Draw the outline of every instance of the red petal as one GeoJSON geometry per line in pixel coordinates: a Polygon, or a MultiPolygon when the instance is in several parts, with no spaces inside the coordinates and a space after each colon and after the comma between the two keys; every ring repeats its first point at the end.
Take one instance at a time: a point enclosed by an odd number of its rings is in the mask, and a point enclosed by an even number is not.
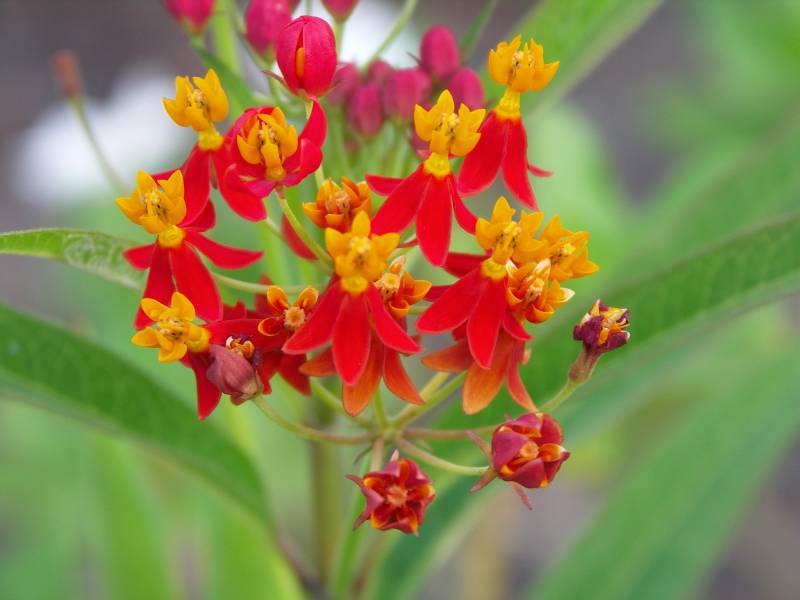
{"type": "Polygon", "coordinates": [[[438,371],[455,373],[467,370],[474,362],[469,350],[467,342],[462,340],[450,346],[432,353],[424,357],[421,362],[425,366],[430,369],[438,371]]]}
{"type": "Polygon", "coordinates": [[[503,176],[507,186],[518,200],[534,210],[538,210],[536,200],[528,176],[527,139],[524,127],[521,120],[508,126],[508,137],[506,153],[502,164],[503,176]]]}
{"type": "Polygon", "coordinates": [[[508,367],[507,380],[506,384],[510,395],[515,402],[527,411],[535,411],[536,407],[531,398],[520,376],[518,367],[519,363],[513,360],[508,367]]]}
{"type": "Polygon", "coordinates": [[[301,366],[306,360],[306,355],[282,355],[279,367],[279,372],[282,378],[294,388],[301,393],[309,396],[311,392],[309,378],[299,370],[301,366]]]}
{"type": "Polygon", "coordinates": [[[300,372],[307,375],[317,377],[326,377],[336,374],[336,369],[333,361],[331,348],[326,348],[324,351],[307,361],[299,367],[300,372]]]}
{"type": "MultiPolygon", "coordinates": [[[[511,360],[513,345],[509,343],[498,343],[490,368],[484,369],[477,363],[473,363],[467,374],[463,390],[462,401],[464,412],[469,415],[474,414],[486,407],[498,393],[508,373],[508,365],[511,360]]],[[[504,340],[512,340],[504,336],[504,340]]]]}
{"type": "Polygon", "coordinates": [[[208,367],[206,354],[199,354],[189,353],[189,363],[195,375],[196,381],[198,417],[202,420],[208,417],[218,405],[221,398],[221,393],[217,387],[208,379],[206,372],[208,367]]]}
{"type": "Polygon", "coordinates": [[[553,171],[546,170],[535,165],[528,163],[528,169],[534,176],[542,178],[549,177],[553,175],[553,171]]]}
{"type": "Polygon", "coordinates": [[[348,385],[354,385],[366,368],[369,351],[371,334],[370,329],[366,299],[362,296],[354,298],[348,294],[344,296],[339,316],[334,326],[332,343],[334,364],[344,383],[348,385]]]}
{"type": "Polygon", "coordinates": [[[326,136],[327,123],[325,113],[318,101],[314,98],[312,100],[313,106],[307,122],[298,139],[307,140],[320,149],[323,146],[326,136]]]}
{"type": "Polygon", "coordinates": [[[343,386],[343,405],[347,413],[352,416],[358,415],[369,403],[376,393],[381,379],[383,360],[383,345],[374,337],[371,342],[367,363],[362,375],[358,379],[357,383],[353,386],[347,385],[343,386]]]}
{"type": "Polygon", "coordinates": [[[529,341],[531,337],[525,330],[518,320],[515,318],[511,312],[506,310],[503,320],[503,329],[511,336],[523,342],[529,341]]]}
{"type": "Polygon", "coordinates": [[[499,121],[492,110],[479,129],[481,136],[476,146],[465,158],[460,170],[458,180],[458,186],[461,193],[468,196],[482,192],[490,186],[496,177],[501,165],[507,141],[507,129],[508,121],[499,121]]]}
{"type": "Polygon", "coordinates": [[[144,270],[148,268],[152,260],[154,249],[157,244],[146,244],[146,245],[129,248],[123,252],[123,256],[135,269],[144,270]]]}
{"type": "Polygon", "coordinates": [[[204,232],[214,227],[216,220],[215,209],[212,202],[208,200],[203,209],[199,214],[195,215],[194,219],[191,223],[186,219],[181,223],[181,227],[185,229],[190,229],[199,232],[204,232]]]}
{"type": "Polygon", "coordinates": [[[385,345],[393,349],[406,354],[413,354],[420,351],[420,347],[407,333],[394,317],[388,311],[377,288],[370,285],[366,293],[375,330],[378,336],[385,345]]]}
{"type": "Polygon", "coordinates": [[[456,277],[462,277],[479,266],[486,257],[485,255],[479,255],[463,253],[449,253],[443,267],[447,272],[456,277]]]}
{"type": "Polygon", "coordinates": [[[294,333],[284,345],[283,351],[290,354],[302,354],[316,349],[328,342],[332,337],[335,324],[343,303],[344,297],[338,280],[334,279],[320,298],[307,322],[298,330],[294,333]]]}
{"type": "Polygon", "coordinates": [[[169,257],[178,290],[189,298],[194,305],[197,313],[200,317],[208,321],[218,321],[222,316],[222,304],[220,296],[215,284],[209,272],[196,253],[189,245],[184,244],[179,247],[169,250],[169,257]]]}
{"type": "Polygon", "coordinates": [[[473,213],[467,208],[458,192],[458,187],[452,175],[448,177],[448,186],[450,190],[450,195],[456,220],[460,227],[470,234],[474,234],[476,226],[477,219],[473,213]]]}
{"type": "Polygon", "coordinates": [[[321,148],[306,140],[300,140],[297,152],[285,162],[284,166],[290,174],[283,179],[283,184],[287,186],[292,186],[297,184],[319,168],[323,159],[321,148]]]}
{"type": "Polygon", "coordinates": [[[221,268],[226,269],[238,269],[250,265],[259,259],[263,253],[259,251],[253,251],[231,247],[214,241],[202,234],[191,231],[187,233],[186,240],[188,242],[210,259],[212,263],[221,268]]]}
{"type": "Polygon", "coordinates": [[[202,212],[209,200],[210,184],[210,154],[195,146],[182,167],[182,171],[184,182],[184,197],[187,211],[184,223],[191,223],[202,212]]]}
{"type": "Polygon", "coordinates": [[[372,229],[373,233],[381,234],[389,232],[400,232],[407,228],[417,213],[428,182],[432,177],[424,175],[422,164],[418,169],[401,182],[389,195],[372,220],[372,229]]]}
{"type": "Polygon", "coordinates": [[[381,196],[388,196],[405,180],[402,178],[386,177],[377,175],[366,174],[366,181],[371,190],[375,193],[381,196]]]}
{"type": "MultiPolygon", "coordinates": [[[[169,305],[172,294],[175,288],[174,284],[168,255],[166,251],[156,244],[154,244],[153,249],[146,286],[143,294],[143,298],[152,298],[166,305],[169,305]]],[[[134,326],[138,329],[145,327],[151,321],[139,307],[134,326]]]]}
{"type": "Polygon", "coordinates": [[[267,213],[262,197],[255,194],[242,182],[237,165],[230,165],[226,171],[220,183],[220,191],[231,209],[242,218],[253,221],[260,221],[266,219],[267,213]]]}
{"type": "Polygon", "coordinates": [[[403,365],[398,352],[387,348],[384,353],[383,370],[383,376],[385,384],[389,390],[404,401],[414,404],[423,404],[423,401],[403,365]]]}
{"type": "Polygon", "coordinates": [[[489,280],[481,276],[480,270],[476,269],[449,287],[421,316],[416,323],[417,330],[424,333],[439,333],[452,330],[468,319],[475,310],[489,280]]]}
{"type": "Polygon", "coordinates": [[[422,196],[419,206],[416,222],[416,233],[421,251],[433,265],[440,266],[445,262],[450,244],[453,200],[450,195],[452,190],[449,184],[449,179],[439,180],[434,177],[429,177],[429,183],[422,196]]]}
{"type": "Polygon", "coordinates": [[[479,365],[486,370],[491,365],[502,321],[506,311],[506,286],[504,281],[498,282],[492,281],[485,290],[474,312],[467,323],[467,336],[471,353],[479,365]]]}
{"type": "Polygon", "coordinates": [[[317,258],[305,244],[297,234],[294,229],[289,223],[285,216],[282,216],[281,223],[281,230],[284,240],[291,250],[299,257],[309,260],[316,260],[317,258]]]}

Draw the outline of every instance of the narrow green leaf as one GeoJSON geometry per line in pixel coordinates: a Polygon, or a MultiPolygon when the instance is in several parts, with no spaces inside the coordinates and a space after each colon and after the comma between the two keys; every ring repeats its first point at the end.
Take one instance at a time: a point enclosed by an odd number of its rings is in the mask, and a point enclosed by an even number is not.
{"type": "Polygon", "coordinates": [[[20,255],[59,261],[132,288],[140,288],[144,282],[143,274],[133,269],[122,256],[122,252],[134,244],[103,233],[73,229],[60,228],[58,229],[41,229],[0,233],[0,254],[20,255]]]}
{"type": "MultiPolygon", "coordinates": [[[[543,0],[526,19],[520,21],[510,35],[522,34],[523,38],[532,37],[545,48],[545,61],[560,61],[559,71],[549,86],[541,93],[529,94],[524,100],[527,113],[538,111],[549,103],[564,95],[612,50],[639,27],[642,22],[657,8],[662,0],[543,0]]],[[[484,85],[495,85],[488,74],[484,73],[484,85]]]]}
{"type": "Polygon", "coordinates": [[[721,389],[714,399],[696,402],[671,432],[655,447],[651,449],[613,492],[589,528],[531,590],[531,597],[540,600],[589,597],[600,600],[626,598],[666,599],[690,597],[723,548],[734,526],[800,427],[799,380],[774,375],[792,371],[800,357],[796,351],[769,365],[742,390],[740,380],[721,389]]]}
{"type": "Polygon", "coordinates": [[[139,371],[110,352],[63,329],[0,305],[0,331],[4,332],[0,345],[0,391],[5,395],[74,417],[86,423],[125,435],[153,449],[166,458],[188,468],[225,493],[243,507],[259,517],[263,516],[264,500],[261,485],[254,467],[246,457],[209,422],[199,422],[193,410],[139,371]]]}

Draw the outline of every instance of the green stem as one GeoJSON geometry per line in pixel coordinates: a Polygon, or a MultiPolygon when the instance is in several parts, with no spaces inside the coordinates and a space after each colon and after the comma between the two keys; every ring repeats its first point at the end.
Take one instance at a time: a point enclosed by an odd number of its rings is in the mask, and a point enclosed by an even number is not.
{"type": "Polygon", "coordinates": [[[448,398],[450,394],[461,386],[466,376],[466,373],[460,373],[447,383],[446,385],[439,387],[440,375],[446,378],[448,374],[444,373],[437,373],[422,390],[421,395],[426,401],[424,405],[419,405],[409,406],[403,409],[392,422],[392,428],[400,432],[406,426],[423,415],[448,398]]]}
{"type": "Polygon", "coordinates": [[[379,58],[388,47],[392,44],[396,37],[400,34],[407,24],[411,17],[417,5],[417,0],[406,0],[406,1],[394,25],[387,35],[365,64],[366,67],[379,58]]]}
{"type": "Polygon", "coordinates": [[[236,9],[232,0],[217,0],[214,13],[211,20],[211,31],[217,56],[237,75],[242,75],[242,66],[237,46],[236,25],[236,9]]]}
{"type": "Polygon", "coordinates": [[[584,382],[577,382],[572,379],[568,379],[564,385],[555,396],[554,396],[543,405],[540,410],[545,413],[550,413],[554,411],[575,392],[578,388],[582,386],[584,382]]]}
{"type": "Polygon", "coordinates": [[[375,438],[375,434],[371,433],[367,433],[358,435],[344,435],[336,434],[310,427],[290,421],[273,409],[262,395],[253,400],[257,407],[269,418],[279,426],[303,438],[311,441],[332,444],[351,445],[355,445],[367,443],[371,441],[375,438]]]}
{"type": "Polygon", "coordinates": [[[382,433],[386,431],[388,427],[388,423],[385,412],[380,392],[381,391],[377,391],[372,401],[374,413],[379,429],[382,433]]]}
{"type": "Polygon", "coordinates": [[[340,398],[324,385],[319,380],[312,378],[310,384],[316,398],[333,410],[343,415],[352,420],[362,427],[367,428],[372,428],[372,423],[368,420],[359,416],[351,416],[344,410],[340,398]]]}
{"type": "Polygon", "coordinates": [[[308,233],[288,203],[282,188],[276,187],[276,193],[279,204],[284,214],[297,235],[319,260],[319,267],[328,273],[332,272],[332,262],[330,257],[323,249],[308,233]]]}
{"type": "Polygon", "coordinates": [[[453,463],[430,453],[401,438],[398,438],[394,441],[398,448],[407,454],[439,469],[457,474],[469,476],[482,476],[488,467],[472,467],[453,463]]]}
{"type": "MultiPolygon", "coordinates": [[[[419,438],[443,440],[450,440],[461,439],[470,437],[467,430],[445,430],[422,428],[408,428],[404,430],[403,435],[408,438],[419,438]]],[[[492,425],[468,430],[477,435],[480,435],[493,432],[498,426],[492,425]]]]}
{"type": "Polygon", "coordinates": [[[498,0],[486,0],[482,9],[461,41],[460,48],[462,63],[466,63],[475,45],[479,40],[498,3],[498,0]]]}
{"type": "MultiPolygon", "coordinates": [[[[214,272],[212,272],[212,277],[222,284],[229,288],[256,294],[265,294],[270,286],[267,284],[261,284],[248,282],[233,278],[214,272]]],[[[282,285],[281,288],[286,292],[290,294],[298,293],[310,286],[300,285],[282,285]]]]}
{"type": "Polygon", "coordinates": [[[103,151],[95,134],[87,115],[84,102],[82,97],[70,98],[70,104],[73,109],[85,136],[105,177],[116,192],[120,195],[125,195],[125,187],[103,151]]]}

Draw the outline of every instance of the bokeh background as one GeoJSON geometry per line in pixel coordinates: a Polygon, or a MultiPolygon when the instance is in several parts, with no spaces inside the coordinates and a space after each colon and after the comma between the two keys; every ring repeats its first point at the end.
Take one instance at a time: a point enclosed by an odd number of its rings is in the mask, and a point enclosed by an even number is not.
{"type": "MultiPolygon", "coordinates": [[[[723,174],[748,165],[745,158],[799,133],[800,3],[790,0],[667,0],[560,102],[540,111],[530,130],[533,160],[558,174],[536,186],[543,210],[563,212],[565,221],[592,232],[592,250],[602,264],[626,261],[627,241],[642,235],[635,225],[676,217],[669,207],[686,197],[696,197],[698,206],[723,174]]],[[[0,401],[0,598],[258,598],[264,583],[286,575],[272,568],[263,542],[245,518],[201,484],[133,445],[21,403],[0,401]]],[[[174,73],[196,73],[203,67],[157,1],[0,0],[0,231],[66,225],[130,235],[83,137],[51,78],[48,61],[54,50],[71,47],[81,60],[94,128],[116,169],[131,179],[136,168],[157,169],[175,161],[191,142],[163,115],[160,98],[171,93],[174,73]]],[[[650,370],[653,376],[632,388],[619,380],[603,382],[600,396],[618,392],[628,399],[612,425],[584,438],[554,487],[536,495],[534,512],[525,511],[510,491],[499,492],[449,540],[419,598],[510,599],[527,597],[528,587],[592,518],[623,475],[684,409],[709,396],[743,393],[737,382],[755,382],[796,338],[798,301],[791,298],[753,311],[722,326],[699,332],[632,368],[650,370]]],[[[761,465],[765,475],[710,573],[699,584],[698,596],[731,600],[800,598],[800,446],[790,444],[779,463],[761,465]]],[[[0,301],[69,325],[153,372],[152,358],[127,346],[134,294],[63,266],[0,255],[0,301]]],[[[310,487],[305,447],[249,410],[225,407],[211,425],[233,433],[259,460],[280,518],[302,548],[310,543],[306,511],[310,487]]],[[[410,65],[420,32],[438,22],[463,33],[482,4],[479,0],[421,2],[407,31],[390,50],[390,61],[410,65]]],[[[343,58],[366,58],[391,24],[400,2],[363,0],[348,26],[343,58]]],[[[489,46],[505,35],[536,2],[502,0],[471,61],[479,69],[489,46]]],[[[656,226],[650,229],[652,253],[683,253],[684,237],[660,239],[656,226]]],[[[157,376],[191,402],[191,383],[178,368],[157,376]]],[[[785,175],[780,192],[798,197],[798,180],[785,175]]],[[[694,245],[700,246],[706,223],[691,223],[694,245]]],[[[722,206],[713,219],[743,224],[722,206]]],[[[755,444],[770,431],[758,431],[740,443],[755,444]]],[[[222,236],[231,240],[249,236],[229,228],[222,236]]],[[[797,373],[775,370],[773,378],[797,378],[797,373]]],[[[761,188],[753,185],[751,203],[759,204],[761,188]]],[[[670,488],[669,479],[652,481],[654,487],[670,488]]]]}

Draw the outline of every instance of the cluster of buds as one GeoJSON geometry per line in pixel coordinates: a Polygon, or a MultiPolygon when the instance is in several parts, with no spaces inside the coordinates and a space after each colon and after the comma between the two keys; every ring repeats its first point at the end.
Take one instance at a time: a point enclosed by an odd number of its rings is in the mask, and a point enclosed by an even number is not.
{"type": "MultiPolygon", "coordinates": [[[[429,370],[463,377],[462,408],[468,416],[487,408],[504,385],[524,414],[496,426],[489,444],[469,432],[489,460],[474,490],[497,478],[509,483],[529,502],[521,488],[546,488],[569,456],[558,421],[536,408],[518,369],[530,359],[528,327],[547,321],[576,294],[565,284],[599,270],[589,257],[589,233],[567,229],[557,215],[547,219],[537,208],[528,176],[547,174],[528,163],[526,134],[520,113],[520,94],[545,88],[559,64],[544,62],[542,46],[517,37],[489,52],[489,74],[506,89],[499,103],[486,113],[480,80],[464,66],[454,35],[444,26],[433,27],[423,36],[417,68],[396,70],[383,61],[373,62],[362,76],[354,65],[337,66],[336,41],[330,24],[309,15],[291,20],[292,2],[252,0],[245,13],[246,37],[257,53],[275,58],[287,90],[306,107],[308,117],[302,125],[287,117],[298,112],[271,105],[248,107],[224,129],[217,129],[230,113],[226,92],[213,69],[201,77],[177,77],[174,98],[164,98],[164,108],[176,125],[196,131],[197,141],[180,167],[157,174],[139,173],[132,195],[116,200],[123,215],[153,237],[151,243],[129,249],[124,256],[135,268],[149,272],[135,325],[134,345],[157,349],[160,362],[181,362],[195,373],[199,418],[211,416],[224,393],[237,405],[270,393],[276,375],[303,395],[311,395],[315,378],[338,378],[342,412],[372,429],[373,450],[391,444],[423,461],[432,456],[404,439],[406,425],[429,408],[442,378],[438,372],[421,391],[403,363],[422,352],[428,335],[451,334],[454,343],[421,358],[429,370]],[[299,258],[329,278],[298,290],[295,298],[265,277],[257,284],[239,282],[238,289],[257,290],[251,309],[243,300],[223,305],[215,280],[236,281],[213,273],[200,257],[225,270],[251,266],[263,253],[224,245],[207,236],[216,223],[212,186],[236,215],[251,222],[267,220],[267,199],[274,193],[281,208],[283,239],[299,258]],[[413,172],[400,178],[360,173],[358,178],[325,179],[321,169],[329,115],[345,119],[363,136],[375,135],[387,118],[411,127],[424,150],[413,172]],[[510,194],[530,210],[517,211],[504,196],[478,206],[488,218],[475,216],[464,200],[487,188],[501,171],[510,194]],[[451,284],[436,286],[411,274],[406,253],[415,252],[456,279],[451,284]],[[317,191],[295,214],[285,192],[317,172],[317,191]],[[453,220],[480,248],[475,254],[454,252],[450,246],[453,220]],[[378,394],[381,383],[406,406],[387,422],[378,394]],[[374,423],[359,415],[373,404],[374,423]],[[464,158],[459,171],[453,158],[464,158]]],[[[413,459],[394,454],[382,470],[378,463],[362,477],[350,476],[366,497],[366,508],[356,522],[416,534],[435,495],[430,479],[413,459]]],[[[586,382],[601,355],[628,342],[628,310],[609,307],[598,300],[573,331],[583,350],[568,374],[572,385],[586,382]]],[[[201,29],[204,3],[173,3],[170,10],[195,31],[201,29]]],[[[339,22],[347,18],[356,3],[325,1],[326,7],[339,22]]]]}

